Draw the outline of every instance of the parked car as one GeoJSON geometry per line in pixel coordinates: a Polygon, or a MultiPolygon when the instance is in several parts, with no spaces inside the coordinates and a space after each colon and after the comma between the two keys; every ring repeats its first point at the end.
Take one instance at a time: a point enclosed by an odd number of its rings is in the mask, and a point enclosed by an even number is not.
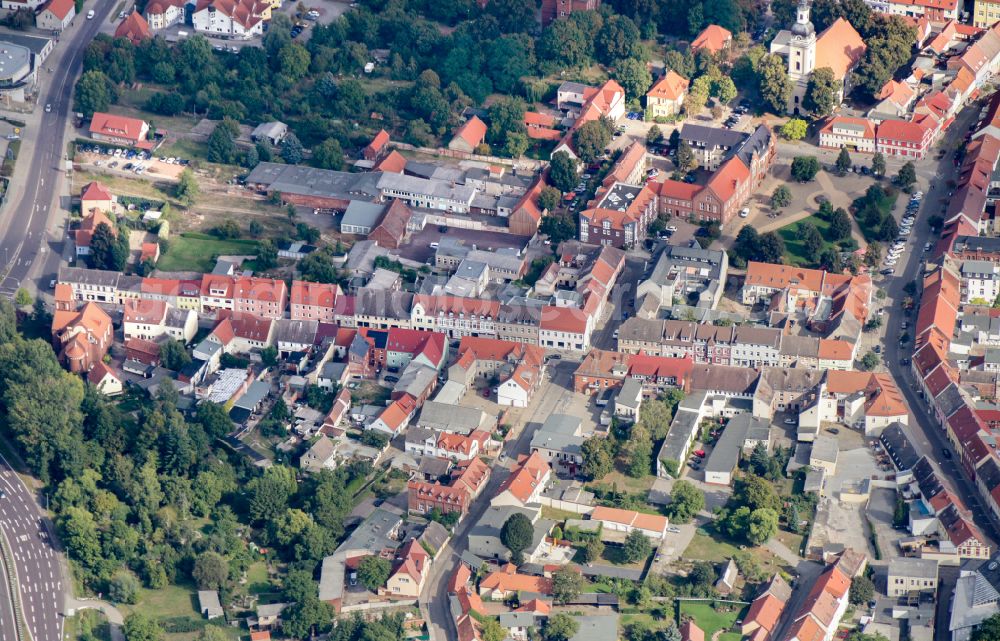
{"type": "Polygon", "coordinates": [[[694,451],[693,454],[700,459],[706,457],[706,453],[704,450],[700,449],[694,451]]]}
{"type": "Polygon", "coordinates": [[[793,418],[787,418],[782,422],[786,425],[796,425],[797,421],[793,418]]]}
{"type": "Polygon", "coordinates": [[[384,377],[384,381],[391,383],[395,383],[399,382],[399,378],[395,376],[389,375],[388,375],[384,377]]]}

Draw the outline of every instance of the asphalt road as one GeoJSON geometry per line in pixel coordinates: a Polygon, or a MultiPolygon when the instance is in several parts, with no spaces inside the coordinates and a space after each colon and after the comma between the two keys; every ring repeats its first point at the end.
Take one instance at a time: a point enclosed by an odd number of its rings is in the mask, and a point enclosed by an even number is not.
{"type": "MultiPolygon", "coordinates": [[[[445,550],[431,567],[431,571],[420,599],[421,606],[426,610],[431,641],[449,641],[458,638],[450,608],[450,601],[447,589],[449,580],[458,564],[461,553],[468,549],[467,535],[472,526],[481,518],[499,487],[509,474],[508,468],[495,462],[487,485],[471,505],[467,514],[457,527],[445,550]]],[[[561,389],[562,393],[545,393],[541,389],[535,396],[537,402],[517,439],[505,445],[505,465],[512,465],[519,455],[528,453],[531,437],[545,419],[552,413],[561,411],[572,397],[572,374],[579,362],[553,359],[547,369],[547,376],[551,377],[550,386],[561,389]]]]}
{"type": "MultiPolygon", "coordinates": [[[[905,398],[911,412],[909,428],[915,450],[937,464],[946,476],[952,480],[963,501],[972,511],[976,522],[990,540],[997,541],[1000,525],[989,510],[985,509],[976,490],[958,464],[958,452],[949,459],[942,455],[942,450],[951,447],[944,430],[932,419],[927,402],[920,397],[918,381],[909,365],[901,365],[900,360],[913,357],[913,339],[902,345],[899,338],[906,332],[913,337],[916,311],[906,314],[901,306],[905,284],[921,277],[923,260],[926,255],[923,248],[925,242],[937,242],[938,236],[930,231],[926,221],[930,216],[940,213],[940,204],[948,198],[948,179],[956,176],[957,170],[949,153],[941,159],[929,158],[918,163],[918,174],[929,178],[919,181],[926,186],[926,192],[911,235],[895,274],[879,284],[888,293],[884,323],[884,345],[886,366],[905,398]],[[904,321],[908,323],[907,329],[901,329],[904,321]]],[[[948,146],[966,133],[968,126],[979,113],[979,103],[973,103],[962,111],[947,133],[945,142],[948,146]]]]}
{"type": "Polygon", "coordinates": [[[45,264],[47,260],[53,259],[52,270],[57,266],[63,238],[49,239],[45,231],[58,195],[57,191],[65,155],[65,142],[66,125],[72,115],[72,97],[75,80],[81,71],[83,51],[107,18],[114,5],[110,0],[101,0],[89,6],[98,14],[91,21],[80,15],[75,20],[83,23],[66,33],[44,66],[53,68],[53,73],[39,69],[40,94],[38,105],[52,104],[49,114],[39,107],[40,118],[29,117],[23,136],[20,152],[10,186],[10,196],[0,212],[0,277],[0,295],[13,296],[19,286],[26,285],[35,263],[45,264]]]}
{"type": "MultiPolygon", "coordinates": [[[[63,577],[59,558],[33,496],[4,459],[0,456],[0,489],[5,494],[0,500],[0,527],[12,550],[19,583],[22,611],[33,641],[61,641],[63,624],[62,612],[63,594],[63,577]]],[[[8,617],[0,617],[0,638],[15,640],[12,616],[8,625],[8,617]]],[[[0,612],[9,611],[10,595],[6,594],[6,601],[0,604],[0,612]]]]}

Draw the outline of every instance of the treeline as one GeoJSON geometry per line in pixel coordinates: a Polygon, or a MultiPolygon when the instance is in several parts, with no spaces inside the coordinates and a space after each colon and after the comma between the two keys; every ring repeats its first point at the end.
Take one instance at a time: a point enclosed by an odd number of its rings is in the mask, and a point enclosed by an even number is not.
{"type": "Polygon", "coordinates": [[[370,473],[370,465],[358,463],[299,481],[293,469],[278,465],[262,471],[215,443],[233,427],[222,406],[202,402],[189,419],[177,409],[177,393],[166,381],[155,398],[129,397],[127,403],[136,409],[127,412],[60,366],[52,349],[45,341],[24,339],[17,331],[15,313],[9,301],[0,301],[0,406],[7,417],[6,429],[31,471],[46,484],[60,537],[84,586],[120,602],[135,602],[140,585],[154,589],[170,584],[195,582],[200,588],[221,590],[225,599],[242,595],[241,576],[254,561],[261,558],[254,545],[270,548],[291,570],[282,589],[297,604],[289,614],[288,635],[303,637],[310,626],[330,620],[325,605],[319,602],[314,575],[319,560],[333,551],[344,533],[343,520],[352,507],[352,490],[370,473]]]}

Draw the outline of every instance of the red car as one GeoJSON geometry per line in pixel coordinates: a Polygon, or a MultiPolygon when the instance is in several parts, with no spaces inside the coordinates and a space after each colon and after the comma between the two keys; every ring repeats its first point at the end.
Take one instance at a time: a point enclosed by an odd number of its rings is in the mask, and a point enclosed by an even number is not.
{"type": "Polygon", "coordinates": [[[489,388],[484,388],[482,391],[482,395],[485,399],[490,397],[490,392],[489,388]]]}
{"type": "Polygon", "coordinates": [[[694,455],[698,457],[699,458],[705,458],[706,454],[707,453],[703,450],[696,450],[695,452],[694,450],[694,455]]]}

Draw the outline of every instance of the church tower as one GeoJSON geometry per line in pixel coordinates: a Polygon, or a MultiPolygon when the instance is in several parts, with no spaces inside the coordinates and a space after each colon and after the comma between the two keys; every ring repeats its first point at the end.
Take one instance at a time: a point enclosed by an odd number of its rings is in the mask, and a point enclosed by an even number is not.
{"type": "Polygon", "coordinates": [[[816,52],[816,35],[814,27],[810,20],[810,8],[808,0],[800,0],[797,9],[796,22],[791,29],[791,37],[787,43],[788,53],[788,75],[791,80],[796,83],[806,80],[815,68],[816,52]]]}

